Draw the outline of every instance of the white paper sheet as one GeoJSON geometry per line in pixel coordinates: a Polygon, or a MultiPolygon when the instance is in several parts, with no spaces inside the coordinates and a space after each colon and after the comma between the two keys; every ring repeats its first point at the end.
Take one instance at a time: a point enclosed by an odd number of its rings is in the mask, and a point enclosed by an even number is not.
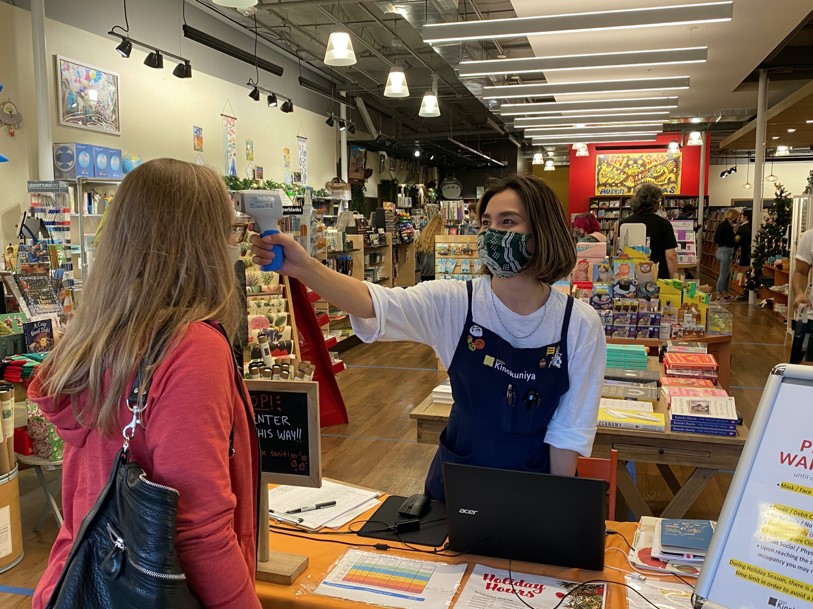
{"type": "MultiPolygon", "coordinates": [[[[694,609],[691,601],[692,589],[685,584],[678,582],[674,583],[649,579],[645,581],[639,581],[627,576],[625,582],[661,609],[694,609]]],[[[628,609],[651,609],[651,605],[632,590],[627,589],[627,597],[628,609]]]]}
{"type": "Polygon", "coordinates": [[[466,570],[467,564],[456,565],[403,558],[390,554],[372,553],[349,549],[340,559],[325,579],[315,590],[317,594],[400,609],[429,608],[447,608],[466,570]]]}
{"type": "Polygon", "coordinates": [[[268,504],[271,517],[315,531],[331,522],[331,526],[340,526],[350,521],[359,513],[358,508],[369,503],[381,494],[380,492],[346,485],[328,480],[322,480],[322,488],[307,488],[291,486],[277,486],[268,491],[268,504]],[[284,512],[306,506],[335,500],[336,506],[289,515],[284,512]]]}
{"type": "MultiPolygon", "coordinates": [[[[555,606],[568,591],[578,584],[564,580],[512,571],[511,578],[508,571],[476,564],[472,573],[455,605],[455,609],[526,609],[527,606],[520,601],[514,591],[526,602],[534,607],[547,608],[555,606]],[[513,579],[513,590],[511,585],[513,579]]],[[[564,606],[577,607],[590,607],[590,609],[600,609],[606,604],[606,587],[602,584],[590,584],[573,593],[570,598],[576,597],[573,603],[564,606]],[[585,598],[593,602],[584,602],[585,598]],[[600,596],[600,603],[595,600],[600,596]]]]}

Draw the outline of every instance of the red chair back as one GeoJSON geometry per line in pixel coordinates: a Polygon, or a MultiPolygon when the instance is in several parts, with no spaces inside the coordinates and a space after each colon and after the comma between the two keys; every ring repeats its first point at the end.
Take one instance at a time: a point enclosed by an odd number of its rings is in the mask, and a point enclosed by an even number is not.
{"type": "Polygon", "coordinates": [[[608,520],[615,520],[616,494],[617,484],[616,480],[617,470],[617,461],[618,457],[616,449],[612,449],[609,458],[583,457],[579,455],[577,463],[577,474],[581,477],[605,480],[608,484],[609,488],[608,507],[608,520]]]}

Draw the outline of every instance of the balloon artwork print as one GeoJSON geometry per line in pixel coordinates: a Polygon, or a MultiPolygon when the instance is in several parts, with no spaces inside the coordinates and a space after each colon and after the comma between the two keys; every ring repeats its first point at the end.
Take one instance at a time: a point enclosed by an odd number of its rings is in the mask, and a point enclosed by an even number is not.
{"type": "Polygon", "coordinates": [[[57,57],[59,81],[59,123],[64,125],[101,131],[116,134],[120,134],[119,92],[118,87],[119,75],[61,57],[57,57]]]}

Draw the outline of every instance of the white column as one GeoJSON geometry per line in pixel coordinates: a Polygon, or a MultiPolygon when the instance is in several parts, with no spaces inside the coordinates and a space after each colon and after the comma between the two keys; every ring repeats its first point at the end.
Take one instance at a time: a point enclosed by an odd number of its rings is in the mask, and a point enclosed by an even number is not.
{"type": "Polygon", "coordinates": [[[52,135],[50,109],[50,94],[47,62],[48,60],[45,29],[45,0],[30,0],[33,52],[34,79],[35,87],[37,135],[38,175],[39,180],[54,180],[52,154],[52,135]]]}
{"type": "MultiPolygon", "coordinates": [[[[752,222],[752,246],[751,253],[753,261],[754,250],[757,242],[757,234],[762,223],[762,204],[764,184],[763,180],[765,156],[765,138],[767,119],[767,99],[768,77],[767,70],[761,69],[759,73],[759,80],[755,142],[755,161],[752,222]]],[[[752,290],[749,294],[749,304],[755,304],[757,299],[757,293],[752,290]]]]}
{"type": "MultiPolygon", "coordinates": [[[[701,230],[704,225],[705,205],[705,187],[706,169],[705,165],[706,157],[706,146],[708,135],[705,131],[701,133],[700,158],[698,196],[697,217],[698,226],[701,230]]],[[[697,258],[696,271],[695,275],[698,281],[700,281],[700,262],[702,254],[702,247],[704,235],[701,231],[700,235],[695,234],[697,246],[697,258]]]]}
{"type": "MultiPolygon", "coordinates": [[[[340,150],[341,178],[344,182],[349,183],[349,167],[347,133],[348,133],[347,129],[339,131],[340,137],[340,150]]],[[[343,104],[339,104],[340,112],[340,118],[346,121],[347,117],[347,107],[343,104]]],[[[342,210],[349,210],[349,202],[344,201],[341,205],[342,210]]]]}

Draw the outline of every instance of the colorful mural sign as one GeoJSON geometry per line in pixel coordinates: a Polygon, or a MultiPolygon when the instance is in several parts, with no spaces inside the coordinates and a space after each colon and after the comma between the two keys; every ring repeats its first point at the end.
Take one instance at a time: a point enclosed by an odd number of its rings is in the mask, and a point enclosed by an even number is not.
{"type": "Polygon", "coordinates": [[[644,183],[651,183],[660,187],[665,194],[680,194],[680,185],[682,158],[681,153],[633,153],[596,155],[595,195],[632,195],[637,186],[644,183]]]}

